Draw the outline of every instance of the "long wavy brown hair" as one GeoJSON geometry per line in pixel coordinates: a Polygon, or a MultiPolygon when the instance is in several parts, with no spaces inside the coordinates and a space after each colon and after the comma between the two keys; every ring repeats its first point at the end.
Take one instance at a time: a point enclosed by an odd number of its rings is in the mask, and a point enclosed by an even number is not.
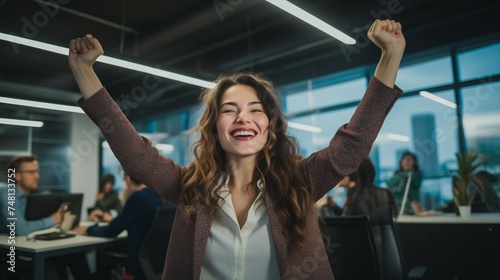
{"type": "Polygon", "coordinates": [[[254,187],[260,179],[263,184],[263,192],[269,196],[273,202],[276,211],[283,226],[283,233],[289,243],[302,249],[305,236],[307,218],[313,208],[313,191],[298,163],[298,146],[294,138],[286,134],[287,128],[286,120],[278,101],[278,95],[272,83],[260,75],[247,73],[221,75],[216,81],[217,86],[202,93],[201,102],[205,110],[197,126],[194,131],[199,132],[199,139],[193,143],[192,150],[195,158],[185,170],[181,178],[182,191],[179,201],[188,216],[193,215],[198,207],[205,206],[213,212],[218,208],[218,200],[222,198],[217,195],[217,188],[221,187],[220,182],[229,176],[226,156],[217,139],[216,123],[218,118],[221,99],[225,91],[233,85],[246,85],[251,87],[255,90],[269,120],[269,133],[267,142],[258,155],[252,181],[254,187]]]}

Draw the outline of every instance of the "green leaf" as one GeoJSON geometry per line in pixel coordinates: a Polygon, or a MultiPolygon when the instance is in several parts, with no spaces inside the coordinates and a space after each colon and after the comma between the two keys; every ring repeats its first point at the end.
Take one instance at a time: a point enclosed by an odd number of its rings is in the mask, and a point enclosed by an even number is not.
{"type": "Polygon", "coordinates": [[[458,169],[454,171],[457,173],[458,179],[455,183],[452,189],[454,196],[454,201],[457,206],[462,205],[470,205],[474,198],[477,193],[477,188],[482,186],[479,179],[478,181],[474,174],[474,173],[480,165],[477,161],[477,155],[469,153],[464,154],[456,154],[457,164],[458,162],[458,169]],[[472,182],[473,190],[468,190],[472,182]]]}

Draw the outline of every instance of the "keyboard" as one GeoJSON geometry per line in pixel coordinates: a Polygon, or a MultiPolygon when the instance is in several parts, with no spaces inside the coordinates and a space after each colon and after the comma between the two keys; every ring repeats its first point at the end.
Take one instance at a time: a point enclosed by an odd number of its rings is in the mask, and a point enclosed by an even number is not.
{"type": "Polygon", "coordinates": [[[76,235],[64,232],[49,232],[51,233],[39,234],[34,236],[35,239],[40,240],[55,240],[73,237],[76,235]]]}

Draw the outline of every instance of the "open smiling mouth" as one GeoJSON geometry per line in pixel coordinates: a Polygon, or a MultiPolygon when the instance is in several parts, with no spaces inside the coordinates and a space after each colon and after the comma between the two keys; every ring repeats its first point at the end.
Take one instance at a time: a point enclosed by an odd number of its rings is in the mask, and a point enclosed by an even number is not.
{"type": "Polygon", "coordinates": [[[237,139],[238,140],[248,140],[254,138],[256,134],[256,132],[251,130],[236,130],[231,133],[231,135],[232,137],[237,139]]]}

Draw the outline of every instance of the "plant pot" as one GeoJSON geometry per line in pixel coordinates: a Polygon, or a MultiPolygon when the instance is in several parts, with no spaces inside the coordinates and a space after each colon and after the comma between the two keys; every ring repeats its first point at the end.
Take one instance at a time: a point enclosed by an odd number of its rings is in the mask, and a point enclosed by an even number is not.
{"type": "Polygon", "coordinates": [[[471,206],[469,205],[465,206],[458,206],[460,215],[460,217],[465,218],[469,218],[470,216],[471,210],[471,206]]]}

